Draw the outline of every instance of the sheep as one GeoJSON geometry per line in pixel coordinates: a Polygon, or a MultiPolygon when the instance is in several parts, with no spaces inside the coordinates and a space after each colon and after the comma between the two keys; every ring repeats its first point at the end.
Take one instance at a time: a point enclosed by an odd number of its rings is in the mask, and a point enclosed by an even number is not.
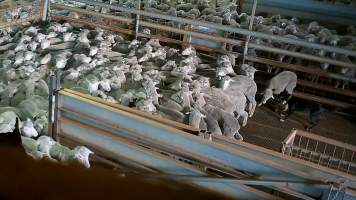
{"type": "Polygon", "coordinates": [[[201,121],[205,121],[207,128],[208,131],[211,132],[212,135],[223,135],[222,131],[217,120],[211,116],[207,115],[209,116],[207,116],[201,121]]]}
{"type": "Polygon", "coordinates": [[[264,92],[262,102],[258,105],[260,106],[264,104],[271,98],[273,99],[275,97],[272,95],[278,95],[284,91],[286,91],[290,95],[292,94],[297,84],[297,76],[294,72],[288,71],[283,71],[275,76],[271,79],[269,81],[267,87],[264,92]]]}
{"type": "Polygon", "coordinates": [[[210,121],[206,121],[209,128],[210,127],[212,127],[215,129],[211,130],[207,129],[213,133],[215,132],[219,132],[219,131],[216,126],[216,122],[217,122],[223,135],[228,137],[230,138],[234,138],[235,134],[238,134],[240,127],[238,120],[233,116],[229,113],[223,110],[208,104],[203,107],[204,111],[207,119],[210,119],[210,121]],[[212,117],[215,120],[211,120],[212,117]],[[211,118],[208,118],[208,116],[211,117],[211,118]]]}
{"type": "Polygon", "coordinates": [[[89,157],[89,155],[94,153],[92,151],[85,147],[81,146],[76,147],[72,150],[67,147],[63,146],[57,142],[52,142],[50,146],[49,152],[51,157],[65,163],[67,162],[71,162],[75,161],[78,162],[83,165],[87,168],[90,168],[89,157]]]}
{"type": "Polygon", "coordinates": [[[27,137],[37,137],[38,135],[38,133],[34,127],[34,126],[31,120],[29,119],[27,119],[22,129],[22,134],[27,137]]]}
{"type": "MultiPolygon", "coordinates": [[[[339,73],[344,76],[350,78],[355,78],[356,73],[356,69],[355,68],[343,67],[342,66],[339,73]]],[[[344,55],[338,55],[340,54],[336,55],[336,59],[342,61],[346,63],[352,63],[352,62],[348,56],[344,55]]],[[[347,81],[342,81],[342,83],[341,88],[344,89],[350,83],[347,81]]],[[[336,86],[334,87],[338,88],[340,84],[340,81],[338,81],[336,86]]]]}
{"type": "Polygon", "coordinates": [[[189,89],[189,84],[185,82],[183,82],[182,85],[182,89],[176,93],[171,96],[172,100],[173,100],[182,105],[183,109],[187,109],[190,110],[191,106],[194,102],[191,91],[189,89]]]}
{"type": "Polygon", "coordinates": [[[16,119],[18,116],[15,112],[11,111],[5,111],[0,114],[0,134],[2,133],[6,133],[11,132],[15,129],[16,119]]]}
{"type": "Polygon", "coordinates": [[[241,117],[242,119],[242,126],[244,126],[247,124],[248,114],[245,110],[246,104],[246,99],[245,95],[241,92],[239,91],[235,91],[233,95],[229,95],[224,91],[220,89],[216,88],[209,88],[211,89],[206,89],[201,92],[204,93],[204,99],[206,103],[213,106],[223,110],[232,115],[236,115],[237,119],[241,117]]]}
{"type": "Polygon", "coordinates": [[[227,75],[236,75],[236,73],[235,73],[230,59],[228,55],[221,55],[223,56],[219,56],[217,60],[216,77],[223,77],[227,75]]]}
{"type": "Polygon", "coordinates": [[[200,109],[192,108],[191,112],[190,110],[189,119],[189,125],[195,128],[200,128],[201,120],[206,117],[206,116],[202,114],[199,110],[200,109]]]}
{"type": "MultiPolygon", "coordinates": [[[[230,85],[225,90],[226,94],[233,95],[237,92],[241,92],[244,94],[248,101],[248,109],[249,117],[252,117],[254,113],[257,104],[255,98],[257,91],[257,86],[255,82],[251,79],[249,77],[241,75],[237,75],[237,76],[231,78],[230,85]]],[[[222,83],[219,85],[223,85],[226,83],[222,83]]],[[[227,81],[225,80],[221,80],[222,82],[227,81]]]]}
{"type": "Polygon", "coordinates": [[[238,67],[238,71],[240,75],[243,75],[248,77],[252,80],[254,80],[254,75],[257,70],[252,66],[247,64],[242,64],[242,65],[238,67]]]}
{"type": "Polygon", "coordinates": [[[176,8],[179,12],[179,10],[184,10],[182,11],[188,12],[195,7],[194,6],[192,3],[187,3],[185,4],[180,4],[176,6],[176,8]]]}
{"type": "Polygon", "coordinates": [[[143,99],[137,102],[139,103],[136,104],[136,108],[139,110],[152,113],[152,112],[156,112],[156,108],[153,103],[153,100],[150,98],[146,99],[143,99]]]}

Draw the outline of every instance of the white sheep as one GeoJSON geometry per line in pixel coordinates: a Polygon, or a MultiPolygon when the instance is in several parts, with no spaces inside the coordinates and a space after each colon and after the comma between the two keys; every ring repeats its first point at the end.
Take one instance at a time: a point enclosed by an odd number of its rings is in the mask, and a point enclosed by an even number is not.
{"type": "Polygon", "coordinates": [[[38,135],[38,133],[34,127],[34,125],[30,119],[27,119],[24,124],[23,128],[22,129],[22,134],[27,137],[37,137],[38,135]]]}
{"type": "Polygon", "coordinates": [[[246,99],[245,95],[241,92],[239,91],[235,91],[233,95],[229,95],[224,91],[220,89],[216,88],[210,88],[202,91],[203,94],[204,92],[204,98],[206,102],[206,103],[223,110],[232,115],[236,115],[237,120],[240,116],[242,119],[242,126],[244,126],[247,124],[248,114],[245,110],[246,104],[246,99]]]}
{"type": "Polygon", "coordinates": [[[266,89],[265,89],[262,101],[259,105],[260,106],[266,103],[271,97],[273,100],[274,96],[272,95],[277,95],[285,91],[291,96],[297,84],[297,76],[294,72],[288,71],[283,71],[275,76],[270,80],[269,81],[266,89]]]}
{"type": "Polygon", "coordinates": [[[246,76],[253,80],[254,80],[254,76],[256,71],[257,71],[253,66],[246,64],[242,64],[241,67],[240,65],[238,69],[239,73],[240,74],[246,76]]]}
{"type": "Polygon", "coordinates": [[[220,132],[216,126],[216,121],[219,126],[222,133],[222,135],[223,135],[233,139],[236,134],[239,134],[240,126],[238,121],[234,116],[227,112],[223,110],[208,104],[203,107],[203,111],[206,116],[207,116],[206,119],[210,119],[210,121],[207,121],[208,131],[211,131],[212,133],[216,132],[220,132]],[[214,128],[213,130],[209,130],[209,126],[214,128]],[[216,120],[211,120],[214,119],[216,120]]]}
{"type": "Polygon", "coordinates": [[[206,117],[205,115],[201,113],[199,109],[193,108],[192,108],[189,115],[189,125],[195,128],[200,128],[201,120],[206,117]]]}
{"type": "MultiPolygon", "coordinates": [[[[229,82],[230,83],[228,87],[224,90],[227,94],[232,95],[236,93],[241,92],[244,94],[248,101],[248,112],[250,117],[252,117],[254,113],[257,104],[255,98],[257,91],[257,86],[255,82],[253,80],[246,76],[241,75],[237,75],[237,76],[231,78],[232,80],[227,82],[229,82]]],[[[222,80],[221,79],[222,83],[219,84],[221,85],[225,85],[224,81],[226,81],[230,78],[226,78],[222,80]]]]}

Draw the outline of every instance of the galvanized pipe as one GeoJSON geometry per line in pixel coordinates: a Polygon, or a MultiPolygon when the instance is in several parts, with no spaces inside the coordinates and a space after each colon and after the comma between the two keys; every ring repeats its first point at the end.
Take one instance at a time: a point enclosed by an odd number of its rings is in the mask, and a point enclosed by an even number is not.
{"type": "MultiPolygon", "coordinates": [[[[252,31],[253,29],[253,25],[256,11],[257,5],[257,0],[254,0],[253,2],[252,13],[251,11],[251,16],[249,24],[249,30],[252,31]]],[[[242,65],[243,64],[245,64],[245,60],[248,53],[249,44],[251,37],[249,34],[246,39],[243,55],[242,65]]]]}
{"type": "Polygon", "coordinates": [[[48,12],[49,8],[49,0],[43,0],[43,4],[42,13],[43,11],[42,16],[42,21],[47,21],[48,12]]]}
{"type": "MultiPolygon", "coordinates": [[[[140,20],[140,15],[138,14],[136,14],[135,29],[135,39],[139,38],[138,37],[139,29],[140,24],[139,26],[140,20]]],[[[141,10],[141,0],[138,0],[137,6],[137,10],[141,10]]]]}
{"type": "Polygon", "coordinates": [[[54,112],[54,106],[53,102],[54,96],[54,92],[56,85],[55,75],[52,72],[49,77],[49,96],[48,101],[49,105],[48,114],[48,135],[51,137],[53,137],[53,130],[54,112]]]}
{"type": "Polygon", "coordinates": [[[337,47],[335,47],[314,43],[307,42],[303,40],[298,39],[294,39],[273,35],[266,34],[234,27],[218,24],[209,23],[202,21],[187,19],[179,17],[175,17],[166,15],[153,13],[141,10],[125,8],[97,2],[86,0],[74,0],[74,1],[98,6],[105,7],[115,10],[125,12],[142,15],[150,17],[163,19],[177,22],[181,23],[185,23],[194,25],[207,27],[209,28],[231,32],[253,37],[276,41],[293,44],[300,46],[316,49],[320,49],[329,52],[333,52],[347,55],[356,57],[356,51],[353,51],[337,47]]]}
{"type": "Polygon", "coordinates": [[[61,71],[58,68],[55,73],[56,73],[55,76],[54,91],[53,89],[54,94],[54,98],[53,115],[53,129],[52,136],[55,140],[58,139],[59,127],[58,121],[59,113],[59,92],[61,87],[60,84],[61,71]]]}
{"type": "Polygon", "coordinates": [[[166,31],[187,35],[199,38],[205,39],[226,43],[237,45],[242,45],[243,43],[243,41],[235,40],[217,36],[209,35],[207,34],[190,31],[176,28],[168,26],[158,24],[144,21],[141,21],[141,25],[166,31]]]}
{"type": "MultiPolygon", "coordinates": [[[[356,25],[356,9],[349,5],[350,6],[339,4],[333,4],[328,2],[324,2],[313,0],[299,0],[295,1],[277,0],[262,0],[258,6],[258,12],[267,12],[270,14],[279,14],[285,16],[295,17],[320,21],[327,23],[334,23],[338,25],[356,25]]],[[[245,0],[245,4],[244,9],[245,12],[252,7],[253,1],[251,0],[245,0]]]]}
{"type": "Polygon", "coordinates": [[[252,62],[258,62],[256,63],[266,64],[274,66],[281,68],[298,71],[323,77],[332,78],[350,82],[355,83],[356,83],[356,78],[347,77],[342,75],[328,72],[319,68],[311,68],[303,66],[293,64],[285,63],[274,60],[273,60],[266,58],[257,57],[251,56],[247,56],[246,59],[252,62]]]}
{"type": "Polygon", "coordinates": [[[141,176],[144,178],[165,178],[182,181],[189,181],[210,182],[222,183],[237,184],[251,185],[258,186],[267,186],[284,187],[287,185],[290,187],[299,187],[303,186],[308,185],[315,187],[326,189],[329,188],[329,185],[323,182],[315,181],[308,181],[310,182],[301,181],[285,180],[287,181],[279,180],[270,180],[248,179],[231,178],[209,177],[195,176],[173,175],[155,175],[157,174],[150,175],[146,175],[148,174],[141,176]]]}
{"type": "Polygon", "coordinates": [[[281,54],[287,55],[299,58],[310,60],[322,63],[327,63],[343,67],[352,68],[356,68],[356,64],[351,63],[347,63],[336,60],[331,59],[323,57],[322,57],[296,52],[286,50],[273,47],[266,46],[252,43],[250,43],[250,47],[255,49],[260,50],[281,54]]]}

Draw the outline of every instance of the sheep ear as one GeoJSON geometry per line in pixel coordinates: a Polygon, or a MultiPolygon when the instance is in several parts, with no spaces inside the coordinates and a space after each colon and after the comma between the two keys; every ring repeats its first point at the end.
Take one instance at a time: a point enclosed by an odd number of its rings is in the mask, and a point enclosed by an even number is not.
{"type": "Polygon", "coordinates": [[[274,99],[274,96],[271,96],[272,99],[274,99]]]}

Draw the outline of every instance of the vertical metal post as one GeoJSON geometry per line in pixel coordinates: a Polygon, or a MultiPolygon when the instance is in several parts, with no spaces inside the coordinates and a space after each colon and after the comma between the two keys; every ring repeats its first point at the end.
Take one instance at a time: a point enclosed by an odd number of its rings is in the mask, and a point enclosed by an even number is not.
{"type": "Polygon", "coordinates": [[[43,0],[42,15],[42,19],[43,23],[45,21],[47,21],[48,14],[49,8],[49,0],[43,0]]]}
{"type": "MultiPolygon", "coordinates": [[[[136,14],[135,29],[135,39],[136,39],[138,38],[139,28],[140,15],[138,14],[136,14]]],[[[141,10],[141,0],[138,0],[137,9],[140,10],[141,10]]]]}
{"type": "Polygon", "coordinates": [[[58,131],[58,112],[58,108],[59,102],[58,104],[59,99],[60,83],[61,72],[62,71],[58,70],[56,72],[55,78],[56,77],[55,81],[54,100],[54,104],[53,115],[54,113],[53,122],[53,130],[52,134],[54,139],[57,141],[58,141],[57,135],[58,131]]]}
{"type": "MultiPolygon", "coordinates": [[[[249,31],[252,31],[254,21],[257,5],[257,0],[254,0],[252,9],[251,16],[249,23],[249,31]]],[[[251,38],[251,37],[249,34],[246,38],[246,40],[244,50],[242,64],[245,64],[246,57],[248,53],[248,48],[249,42],[251,38]]]]}
{"type": "Polygon", "coordinates": [[[52,72],[49,77],[49,96],[48,100],[49,104],[48,113],[48,136],[53,137],[53,104],[54,92],[55,80],[55,76],[52,72]]]}

